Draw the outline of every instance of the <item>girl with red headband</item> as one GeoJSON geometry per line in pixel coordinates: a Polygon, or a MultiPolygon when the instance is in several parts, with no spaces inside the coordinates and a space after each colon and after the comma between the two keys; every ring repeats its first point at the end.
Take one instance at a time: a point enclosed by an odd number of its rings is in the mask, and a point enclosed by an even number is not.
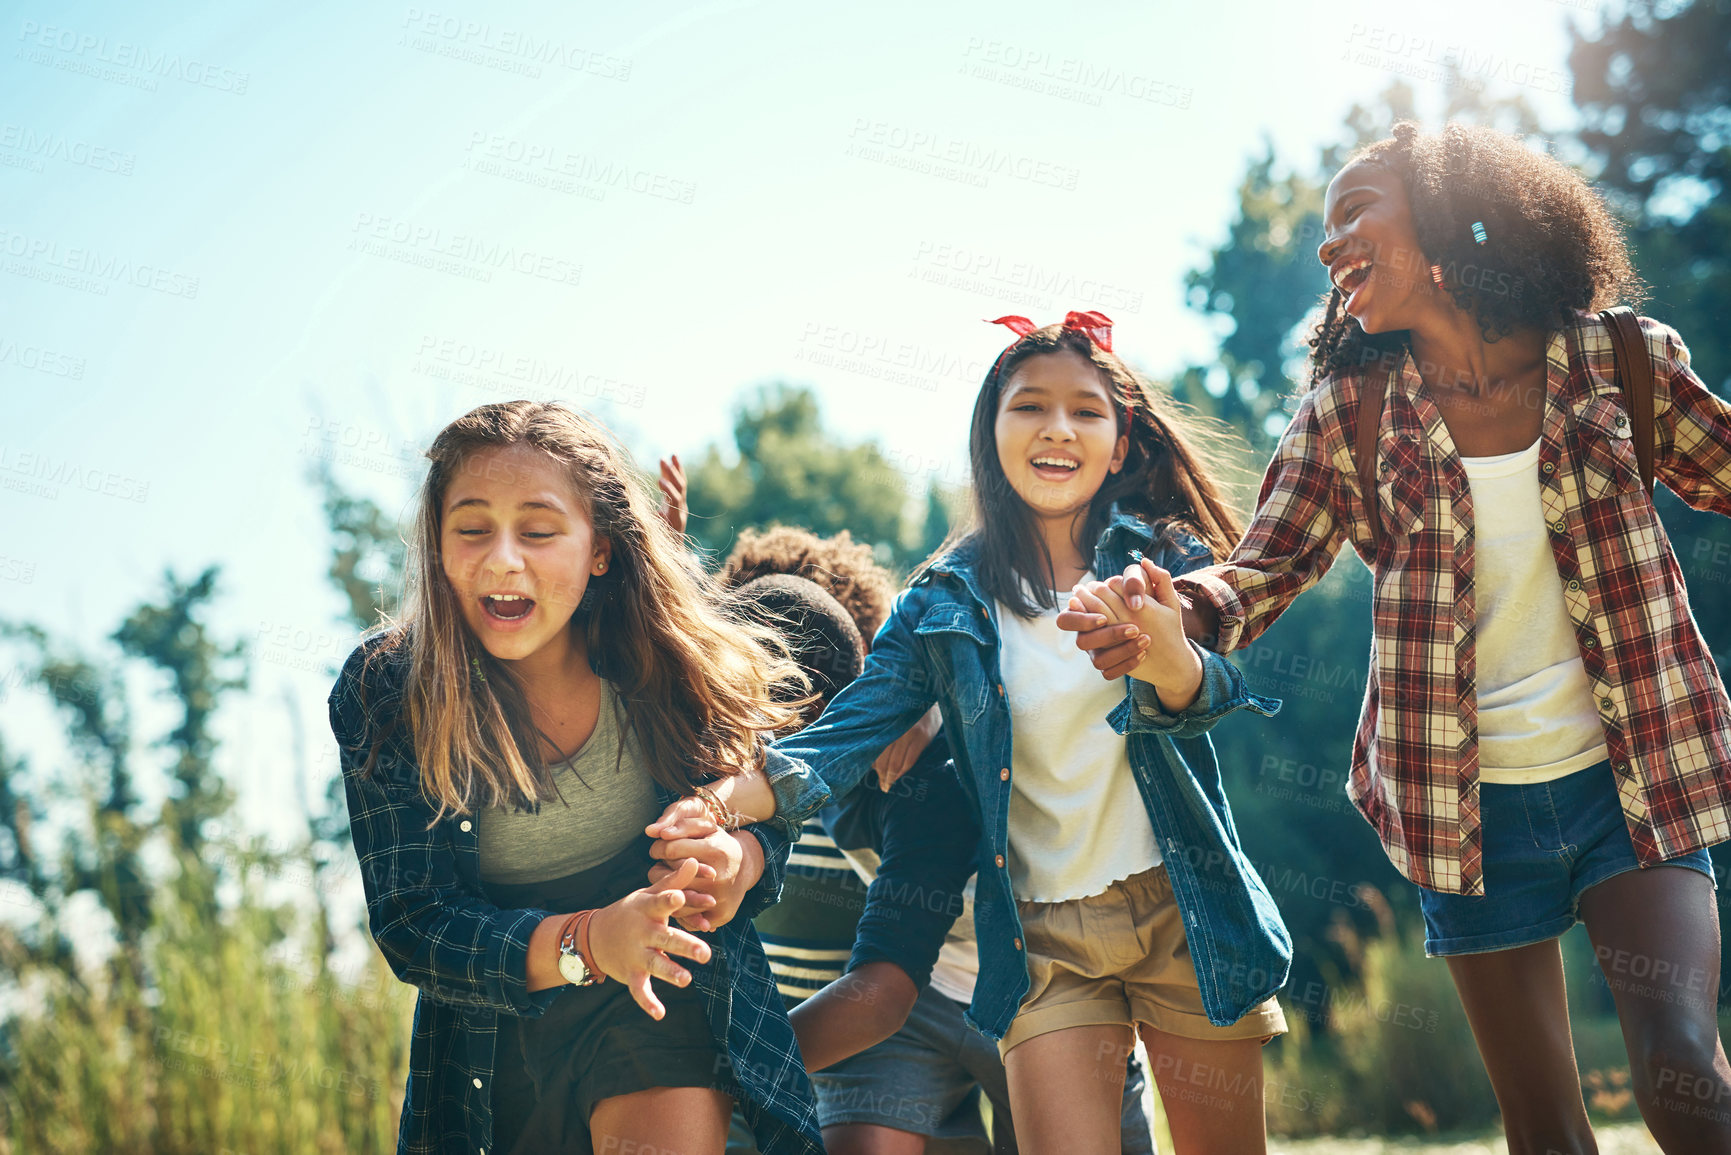
{"type": "MultiPolygon", "coordinates": [[[[936,703],[963,793],[978,817],[978,842],[925,879],[929,893],[956,894],[977,866],[973,916],[980,963],[967,1020],[997,1041],[1005,1062],[1019,1148],[1031,1153],[1117,1150],[1125,1058],[1138,1032],[1147,1045],[1178,1152],[1257,1152],[1265,1148],[1260,1044],[1286,1028],[1274,994],[1286,981],[1291,944],[1271,897],[1240,847],[1206,732],[1221,715],[1244,705],[1270,714],[1279,704],[1248,693],[1232,665],[1188,642],[1170,585],[1129,614],[1146,640],[1131,676],[1106,686],[1054,619],[1070,588],[1093,574],[1115,574],[1144,553],[1176,573],[1204,564],[1236,540],[1239,526],[1185,426],[1111,350],[1110,320],[1096,313],[1072,313],[1064,323],[1038,328],[1024,318],[999,319],[1018,334],[983,381],[970,431],[976,522],[919,569],[875,639],[863,672],[811,727],[776,744],[817,771],[840,798],[868,774],[879,753],[936,703]],[[1209,1071],[1209,1094],[1197,1095],[1196,1072],[1209,1071]]],[[[861,933],[850,966],[862,971],[895,956],[892,943],[878,953],[861,933]]]]}

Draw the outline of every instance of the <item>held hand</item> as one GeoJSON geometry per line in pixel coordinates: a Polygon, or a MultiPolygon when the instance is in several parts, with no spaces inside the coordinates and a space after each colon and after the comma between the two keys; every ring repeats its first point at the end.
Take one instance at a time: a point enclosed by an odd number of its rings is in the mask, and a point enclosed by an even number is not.
{"type": "Polygon", "coordinates": [[[686,502],[687,488],[686,476],[678,457],[675,453],[670,458],[662,458],[659,462],[660,475],[659,486],[664,498],[660,514],[676,533],[684,533],[688,522],[688,511],[686,502]]]}
{"type": "Polygon", "coordinates": [[[1104,583],[1091,583],[1077,594],[1086,604],[1092,597],[1102,611],[1115,620],[1135,623],[1148,643],[1142,659],[1130,672],[1130,676],[1156,686],[1163,704],[1172,713],[1180,712],[1194,701],[1202,680],[1202,663],[1192,648],[1184,630],[1184,605],[1172,584],[1169,572],[1145,560],[1134,578],[1115,577],[1104,583]]]}
{"type": "Polygon", "coordinates": [[[674,955],[705,964],[710,958],[710,946],[692,935],[668,924],[671,915],[685,903],[683,889],[697,879],[696,861],[688,860],[659,885],[635,891],[613,904],[597,911],[591,918],[588,933],[591,958],[601,973],[626,985],[635,1001],[654,1019],[661,1020],[666,1010],[651,988],[651,976],[682,987],[691,983],[690,972],[672,960],[674,955]]]}
{"type": "Polygon", "coordinates": [[[935,704],[904,734],[884,749],[873,764],[881,790],[886,792],[910,770],[938,732],[941,722],[941,715],[935,704]]]}
{"type": "Polygon", "coordinates": [[[1097,596],[1093,588],[1106,589],[1105,583],[1090,583],[1074,591],[1065,611],[1058,614],[1057,623],[1060,628],[1078,631],[1077,646],[1089,655],[1092,663],[1105,679],[1114,680],[1130,674],[1145,659],[1151,640],[1128,614],[1121,615],[1097,596]]]}
{"type": "Polygon", "coordinates": [[[682,887],[687,904],[673,915],[690,930],[709,932],[733,920],[744,898],[761,877],[764,865],[762,844],[750,833],[719,830],[711,822],[709,832],[655,841],[650,854],[661,861],[649,871],[650,881],[660,884],[693,861],[699,864],[699,877],[682,887]]]}

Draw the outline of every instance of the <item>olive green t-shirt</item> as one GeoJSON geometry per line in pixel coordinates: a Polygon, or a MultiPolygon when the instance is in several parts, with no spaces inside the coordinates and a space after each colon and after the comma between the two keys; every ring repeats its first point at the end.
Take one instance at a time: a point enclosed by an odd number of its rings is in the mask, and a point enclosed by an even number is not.
{"type": "Polygon", "coordinates": [[[626,848],[660,812],[653,784],[610,682],[602,681],[602,699],[594,732],[570,758],[553,768],[553,782],[560,797],[541,804],[536,814],[503,807],[486,807],[477,812],[480,874],[484,882],[510,884],[533,883],[563,877],[599,865],[626,848]]]}

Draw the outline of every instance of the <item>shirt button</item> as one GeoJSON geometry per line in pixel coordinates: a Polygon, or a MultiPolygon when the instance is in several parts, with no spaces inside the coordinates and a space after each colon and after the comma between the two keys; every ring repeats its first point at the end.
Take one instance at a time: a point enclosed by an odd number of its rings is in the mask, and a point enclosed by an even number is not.
{"type": "Polygon", "coordinates": [[[1586,648],[1592,648],[1596,646],[1596,638],[1589,636],[1584,639],[1582,644],[1586,648]]]}
{"type": "Polygon", "coordinates": [[[1613,700],[1607,697],[1601,699],[1601,706],[1607,710],[1614,708],[1614,704],[1613,700]]]}
{"type": "Polygon", "coordinates": [[[1566,528],[1566,524],[1563,519],[1559,519],[1553,522],[1551,528],[1559,534],[1565,532],[1566,528]]]}
{"type": "Polygon", "coordinates": [[[1000,868],[1005,867],[1005,858],[1002,854],[995,856],[995,865],[1000,868]]]}
{"type": "Polygon", "coordinates": [[[1571,579],[1568,583],[1568,589],[1572,592],[1578,592],[1581,588],[1581,582],[1577,579],[1571,579]]]}
{"type": "Polygon", "coordinates": [[[1618,773],[1626,773],[1628,770],[1628,764],[1622,761],[1618,761],[1613,764],[1613,769],[1618,773]]]}
{"type": "Polygon", "coordinates": [[[1546,461],[1541,466],[1542,472],[1549,474],[1554,473],[1555,469],[1554,463],[1546,461]]]}
{"type": "Polygon", "coordinates": [[[483,1085],[481,1078],[474,1078],[472,1081],[475,1088],[480,1089],[483,1085]]]}
{"type": "Polygon", "coordinates": [[[981,607],[979,611],[983,618],[989,618],[989,612],[985,607],[981,607]]]}
{"type": "Polygon", "coordinates": [[[999,684],[997,687],[997,692],[999,693],[1000,697],[1004,697],[1005,691],[1003,685],[999,684]]]}
{"type": "Polygon", "coordinates": [[[468,820],[463,820],[460,824],[460,830],[465,833],[472,831],[472,823],[468,820]]]}
{"type": "Polygon", "coordinates": [[[1008,768],[1003,768],[1000,773],[1000,779],[1006,781],[1010,778],[1010,772],[1008,768]]]}
{"type": "Polygon", "coordinates": [[[1021,951],[1023,948],[1022,940],[1018,937],[1013,939],[1013,943],[1014,947],[1017,951],[1021,951]]]}

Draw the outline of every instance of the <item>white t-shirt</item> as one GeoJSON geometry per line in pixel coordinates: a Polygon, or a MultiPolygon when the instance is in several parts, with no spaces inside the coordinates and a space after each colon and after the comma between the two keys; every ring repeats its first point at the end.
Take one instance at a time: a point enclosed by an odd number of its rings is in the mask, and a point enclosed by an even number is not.
{"type": "MultiPolygon", "coordinates": [[[[1126,741],[1105,720],[1125,696],[1122,680],[1104,680],[1070,633],[1056,627],[1057,608],[1025,620],[999,604],[1000,668],[1011,719],[1012,745],[1008,835],[1010,876],[1016,899],[1051,903],[1090,896],[1162,862],[1150,821],[1130,766],[1126,741]]],[[[1060,593],[1059,607],[1069,599],[1060,593]]]]}
{"type": "Polygon", "coordinates": [[[1475,527],[1476,672],[1481,782],[1529,784],[1557,779],[1608,758],[1603,732],[1564,599],[1562,585],[1549,544],[1538,473],[1540,441],[1512,454],[1461,459],[1472,493],[1475,527]]]}

